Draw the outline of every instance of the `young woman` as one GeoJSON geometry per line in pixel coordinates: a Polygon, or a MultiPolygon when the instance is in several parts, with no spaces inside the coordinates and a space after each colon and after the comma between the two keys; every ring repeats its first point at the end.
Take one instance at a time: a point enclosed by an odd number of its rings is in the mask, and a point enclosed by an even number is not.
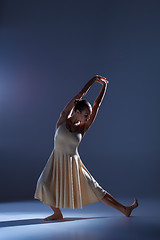
{"type": "Polygon", "coordinates": [[[129,217],[133,209],[139,205],[135,197],[133,204],[129,206],[125,206],[120,203],[109,193],[101,187],[81,161],[78,151],[78,146],[85,134],[89,129],[95,119],[105,94],[108,82],[105,77],[96,75],[96,76],[89,80],[79,93],[71,99],[61,113],[56,125],[56,128],[54,138],[54,148],[38,180],[34,197],[35,198],[50,206],[55,213],[43,219],[44,220],[62,220],[63,216],[60,208],[81,208],[86,205],[100,201],[122,212],[125,216],[129,217]],[[101,83],[102,87],[92,106],[88,101],[82,99],[88,91],[91,86],[95,82],[101,83]],[[74,107],[74,113],[72,113],[74,107]]]}

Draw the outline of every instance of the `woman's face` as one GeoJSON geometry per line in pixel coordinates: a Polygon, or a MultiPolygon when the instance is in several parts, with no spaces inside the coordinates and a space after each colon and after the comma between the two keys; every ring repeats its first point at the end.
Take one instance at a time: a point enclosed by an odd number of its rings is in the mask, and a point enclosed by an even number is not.
{"type": "Polygon", "coordinates": [[[86,108],[81,112],[79,112],[79,121],[84,122],[88,121],[89,117],[90,119],[91,111],[87,108],[86,108]]]}

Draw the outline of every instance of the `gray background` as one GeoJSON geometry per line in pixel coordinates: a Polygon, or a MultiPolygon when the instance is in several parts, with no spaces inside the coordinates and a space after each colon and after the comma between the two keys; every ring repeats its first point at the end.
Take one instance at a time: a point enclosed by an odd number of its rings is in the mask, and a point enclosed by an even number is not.
{"type": "MultiPolygon", "coordinates": [[[[159,130],[160,115],[159,110],[159,90],[160,24],[160,1],[104,1],[100,0],[72,1],[35,1],[10,1],[6,0],[0,2],[0,112],[0,166],[1,188],[0,201],[8,201],[28,199],[32,200],[38,178],[46,163],[54,146],[53,141],[55,126],[61,111],[71,98],[78,93],[88,80],[97,74],[104,76],[110,81],[106,94],[94,123],[86,134],[79,147],[79,154],[84,164],[101,186],[115,197],[160,197],[159,186],[160,179],[159,170],[160,165],[159,130]]],[[[92,105],[102,86],[95,82],[85,97],[92,105]]]]}

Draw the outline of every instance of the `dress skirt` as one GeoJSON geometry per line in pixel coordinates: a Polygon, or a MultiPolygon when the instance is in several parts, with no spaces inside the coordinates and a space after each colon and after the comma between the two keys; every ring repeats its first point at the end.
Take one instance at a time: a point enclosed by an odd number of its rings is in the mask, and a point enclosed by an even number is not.
{"type": "Polygon", "coordinates": [[[102,188],[93,177],[87,169],[82,162],[78,153],[72,155],[53,149],[53,150],[39,178],[37,182],[36,190],[34,196],[35,199],[39,199],[41,201],[45,204],[59,208],[81,208],[86,205],[100,201],[101,201],[107,192],[107,191],[102,188]]]}

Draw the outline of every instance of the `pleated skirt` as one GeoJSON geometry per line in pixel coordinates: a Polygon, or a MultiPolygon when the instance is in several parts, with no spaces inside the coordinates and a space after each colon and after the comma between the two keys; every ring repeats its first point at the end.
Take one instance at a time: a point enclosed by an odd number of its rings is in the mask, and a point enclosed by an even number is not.
{"type": "Polygon", "coordinates": [[[81,208],[86,205],[100,201],[106,195],[107,191],[103,189],[93,177],[88,170],[84,165],[81,160],[79,154],[72,155],[60,152],[53,149],[53,150],[43,170],[38,179],[34,196],[35,199],[39,199],[41,201],[45,204],[59,208],[81,208]]]}

